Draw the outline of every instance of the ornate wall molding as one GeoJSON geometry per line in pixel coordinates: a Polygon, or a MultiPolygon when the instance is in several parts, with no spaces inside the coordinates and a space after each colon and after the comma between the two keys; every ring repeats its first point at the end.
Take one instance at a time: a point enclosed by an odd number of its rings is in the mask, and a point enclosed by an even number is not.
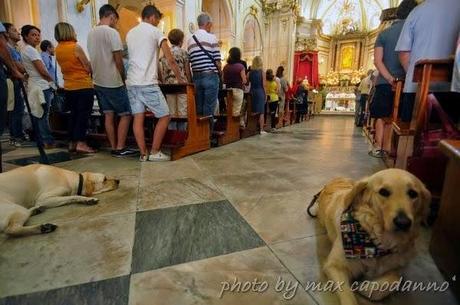
{"type": "Polygon", "coordinates": [[[265,18],[269,17],[273,14],[278,11],[285,13],[292,12],[296,17],[298,16],[300,12],[300,8],[299,1],[297,0],[261,0],[262,8],[263,13],[265,18]]]}

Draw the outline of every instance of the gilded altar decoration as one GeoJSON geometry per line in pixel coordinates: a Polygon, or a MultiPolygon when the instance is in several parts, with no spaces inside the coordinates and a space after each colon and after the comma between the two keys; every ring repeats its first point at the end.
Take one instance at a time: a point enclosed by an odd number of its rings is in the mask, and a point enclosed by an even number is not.
{"type": "Polygon", "coordinates": [[[361,68],[361,69],[348,72],[329,71],[326,75],[320,75],[320,83],[325,85],[330,88],[335,87],[348,88],[354,88],[353,86],[361,82],[361,81],[366,75],[365,69],[361,68]]]}
{"type": "Polygon", "coordinates": [[[355,46],[353,45],[346,45],[341,47],[341,63],[340,68],[343,70],[348,70],[353,68],[354,59],[355,51],[355,46]]]}

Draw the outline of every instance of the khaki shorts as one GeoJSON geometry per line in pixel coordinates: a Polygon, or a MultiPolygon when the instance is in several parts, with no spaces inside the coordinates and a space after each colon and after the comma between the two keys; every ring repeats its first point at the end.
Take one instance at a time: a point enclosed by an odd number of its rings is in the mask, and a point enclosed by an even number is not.
{"type": "Polygon", "coordinates": [[[177,116],[186,116],[187,114],[187,95],[185,94],[167,94],[166,97],[167,103],[171,114],[177,116]]]}

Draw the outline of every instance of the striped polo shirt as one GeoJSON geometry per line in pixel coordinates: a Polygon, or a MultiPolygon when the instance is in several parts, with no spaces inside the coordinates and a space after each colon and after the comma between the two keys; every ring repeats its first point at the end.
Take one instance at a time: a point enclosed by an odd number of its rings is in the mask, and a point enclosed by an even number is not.
{"type": "MultiPolygon", "coordinates": [[[[199,72],[206,72],[211,71],[218,72],[215,66],[209,57],[197,44],[193,38],[194,37],[189,37],[187,44],[187,48],[190,59],[191,66],[194,73],[199,72]]],[[[215,35],[209,33],[202,29],[198,29],[194,34],[205,50],[207,50],[212,57],[213,57],[215,61],[220,61],[221,57],[217,39],[215,35]]]]}

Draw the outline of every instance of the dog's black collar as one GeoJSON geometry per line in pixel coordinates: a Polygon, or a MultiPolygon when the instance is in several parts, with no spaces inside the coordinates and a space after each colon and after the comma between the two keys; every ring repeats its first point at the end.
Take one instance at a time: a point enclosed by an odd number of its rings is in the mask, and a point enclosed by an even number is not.
{"type": "Polygon", "coordinates": [[[82,195],[83,187],[83,176],[80,172],[79,175],[79,180],[77,192],[77,195],[81,196],[82,195]]]}

